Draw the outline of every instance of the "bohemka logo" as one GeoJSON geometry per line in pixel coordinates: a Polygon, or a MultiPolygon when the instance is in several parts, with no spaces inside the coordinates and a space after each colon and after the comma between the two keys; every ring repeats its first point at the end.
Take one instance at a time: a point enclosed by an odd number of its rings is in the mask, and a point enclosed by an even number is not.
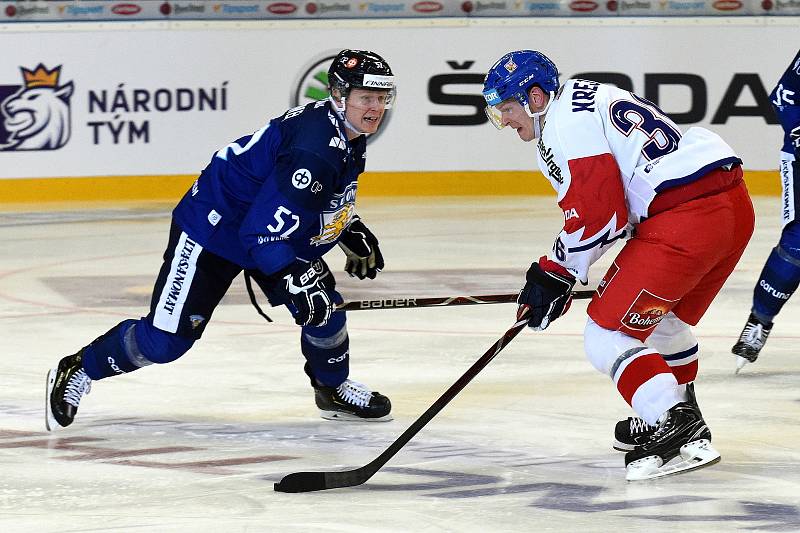
{"type": "Polygon", "coordinates": [[[70,112],[70,98],[74,90],[73,81],[59,86],[60,65],[49,71],[41,62],[33,71],[21,67],[23,85],[0,85],[0,151],[51,150],[59,149],[66,144],[71,135],[70,112]]]}
{"type": "MultiPolygon", "coordinates": [[[[301,106],[311,102],[324,100],[329,97],[328,84],[328,69],[339,51],[322,54],[307,64],[301,72],[299,79],[295,82],[293,91],[289,98],[291,107],[301,106]]],[[[368,136],[368,143],[374,143],[387,126],[391,116],[391,110],[386,110],[379,128],[377,132],[368,136]]]]}
{"type": "Polygon", "coordinates": [[[652,293],[645,289],[642,289],[637,298],[631,305],[621,320],[622,325],[632,330],[645,331],[656,326],[662,320],[665,315],[671,311],[677,301],[661,297],[652,293]]]}

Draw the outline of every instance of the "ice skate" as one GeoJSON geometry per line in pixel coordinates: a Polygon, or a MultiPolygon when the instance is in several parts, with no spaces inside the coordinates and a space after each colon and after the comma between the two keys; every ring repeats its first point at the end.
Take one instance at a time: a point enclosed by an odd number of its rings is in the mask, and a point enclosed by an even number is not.
{"type": "Polygon", "coordinates": [[[337,387],[329,387],[318,384],[310,373],[310,369],[307,364],[305,369],[311,380],[312,385],[315,391],[315,402],[320,411],[321,417],[328,420],[350,420],[376,422],[391,421],[391,403],[389,398],[377,392],[371,391],[366,385],[347,379],[337,387]]]}
{"type": "Polygon", "coordinates": [[[655,431],[648,441],[626,454],[625,458],[626,468],[626,480],[637,481],[656,478],[686,472],[716,463],[720,460],[720,455],[711,445],[711,433],[696,406],[689,402],[681,402],[673,407],[660,419],[655,431]]]}
{"type": "Polygon", "coordinates": [[[737,342],[732,348],[732,353],[737,356],[737,367],[735,371],[737,374],[746,364],[755,362],[769,335],[773,324],[770,322],[761,322],[755,315],[750,314],[737,342]]]}
{"type": "Polygon", "coordinates": [[[46,429],[50,431],[68,426],[72,423],[76,414],[82,397],[90,392],[91,386],[91,380],[82,368],[82,350],[76,354],[62,358],[57,367],[48,371],[46,389],[46,429]]]}
{"type": "Polygon", "coordinates": [[[656,426],[647,424],[644,420],[638,417],[628,417],[627,419],[621,420],[615,425],[615,432],[614,441],[612,445],[615,450],[622,451],[630,451],[643,444],[652,436],[656,429],[656,426]]]}
{"type": "MultiPolygon", "coordinates": [[[[640,417],[628,417],[627,419],[621,420],[615,425],[615,437],[612,446],[615,450],[622,451],[630,451],[643,444],[651,437],[657,428],[657,426],[648,424],[640,417]]],[[[697,412],[701,414],[697,400],[693,382],[686,383],[686,390],[689,402],[697,408],[697,412]]]]}

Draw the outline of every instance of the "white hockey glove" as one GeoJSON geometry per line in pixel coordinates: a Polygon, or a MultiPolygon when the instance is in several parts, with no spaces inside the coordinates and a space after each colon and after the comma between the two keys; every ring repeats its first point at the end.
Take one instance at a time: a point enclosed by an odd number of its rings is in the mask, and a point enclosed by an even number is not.
{"type": "Polygon", "coordinates": [[[355,276],[362,280],[366,278],[373,279],[384,267],[384,260],[380,250],[378,240],[359,218],[355,218],[351,223],[342,233],[339,240],[339,245],[346,255],[346,261],[344,269],[351,277],[355,276]]]}
{"type": "Polygon", "coordinates": [[[518,296],[517,303],[521,306],[526,305],[530,307],[530,313],[527,325],[537,332],[546,329],[550,323],[566,313],[571,305],[572,297],[572,289],[575,283],[575,278],[568,273],[562,266],[542,256],[538,262],[533,262],[526,275],[526,283],[518,296]]]}

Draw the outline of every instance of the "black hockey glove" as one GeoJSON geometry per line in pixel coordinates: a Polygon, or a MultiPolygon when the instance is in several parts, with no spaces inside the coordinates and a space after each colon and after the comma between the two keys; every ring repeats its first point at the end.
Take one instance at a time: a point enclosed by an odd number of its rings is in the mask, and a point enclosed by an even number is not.
{"type": "Polygon", "coordinates": [[[320,258],[309,263],[297,261],[280,274],[281,279],[278,284],[281,289],[286,291],[286,295],[296,309],[295,322],[299,325],[322,326],[326,324],[335,310],[337,300],[341,301],[341,298],[334,289],[335,283],[326,263],[320,258]]]}
{"type": "Polygon", "coordinates": [[[543,257],[537,262],[533,262],[526,275],[526,283],[518,296],[517,303],[521,306],[526,305],[530,307],[530,313],[527,325],[536,331],[546,330],[550,323],[564,314],[568,310],[572,300],[572,289],[576,280],[560,265],[543,257]]]}
{"type": "Polygon", "coordinates": [[[344,269],[351,277],[355,276],[362,280],[366,278],[373,279],[384,267],[384,260],[380,250],[378,240],[359,218],[355,218],[351,223],[342,233],[338,243],[347,256],[344,269]]]}

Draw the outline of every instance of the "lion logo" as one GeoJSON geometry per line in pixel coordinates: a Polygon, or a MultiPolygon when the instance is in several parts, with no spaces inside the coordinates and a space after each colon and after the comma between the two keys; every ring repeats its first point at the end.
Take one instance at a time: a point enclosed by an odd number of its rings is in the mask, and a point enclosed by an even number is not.
{"type": "Polygon", "coordinates": [[[351,203],[347,203],[338,210],[332,213],[323,213],[323,220],[324,224],[320,235],[311,238],[311,244],[316,245],[327,244],[335,241],[350,223],[354,215],[354,205],[351,203]]]}
{"type": "Polygon", "coordinates": [[[65,145],[70,137],[70,100],[74,87],[72,82],[59,86],[58,81],[61,65],[49,71],[41,62],[33,71],[21,67],[24,86],[0,86],[0,114],[3,120],[0,124],[0,150],[7,151],[40,150],[55,150],[65,145]]]}

